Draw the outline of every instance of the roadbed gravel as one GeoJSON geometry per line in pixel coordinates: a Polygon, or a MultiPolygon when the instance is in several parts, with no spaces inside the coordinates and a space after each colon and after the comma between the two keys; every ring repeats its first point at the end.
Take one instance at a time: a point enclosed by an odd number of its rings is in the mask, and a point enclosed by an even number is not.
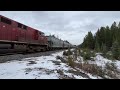
{"type": "Polygon", "coordinates": [[[4,63],[8,61],[16,60],[20,61],[24,58],[34,57],[45,56],[49,56],[49,55],[63,50],[55,50],[57,51],[52,51],[40,52],[27,54],[16,54],[12,55],[0,56],[0,63],[4,63]]]}

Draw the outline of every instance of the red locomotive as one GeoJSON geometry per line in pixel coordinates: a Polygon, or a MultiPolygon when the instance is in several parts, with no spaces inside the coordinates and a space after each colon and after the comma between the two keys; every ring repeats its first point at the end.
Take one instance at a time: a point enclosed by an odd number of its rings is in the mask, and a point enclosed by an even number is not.
{"type": "Polygon", "coordinates": [[[47,41],[47,37],[45,37],[44,33],[35,29],[32,28],[23,24],[10,19],[5,17],[1,15],[0,16],[0,52],[4,53],[4,52],[8,51],[6,52],[11,52],[26,51],[39,51],[43,50],[44,52],[47,48],[48,43],[47,41]]]}

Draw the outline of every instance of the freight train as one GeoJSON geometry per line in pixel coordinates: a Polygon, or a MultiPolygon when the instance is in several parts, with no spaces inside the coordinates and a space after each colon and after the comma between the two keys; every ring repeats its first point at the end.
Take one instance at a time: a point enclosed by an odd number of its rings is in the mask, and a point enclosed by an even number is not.
{"type": "Polygon", "coordinates": [[[58,38],[53,35],[49,35],[51,36],[46,36],[48,41],[48,49],[50,50],[59,49],[63,49],[72,48],[74,46],[67,41],[64,41],[58,38]]]}
{"type": "Polygon", "coordinates": [[[35,29],[23,24],[8,18],[4,16],[0,15],[0,53],[4,53],[8,52],[6,53],[13,52],[30,52],[52,50],[57,49],[72,48],[73,46],[73,45],[66,41],[64,41],[55,37],[56,36],[45,36],[43,32],[39,30],[35,29]]]}

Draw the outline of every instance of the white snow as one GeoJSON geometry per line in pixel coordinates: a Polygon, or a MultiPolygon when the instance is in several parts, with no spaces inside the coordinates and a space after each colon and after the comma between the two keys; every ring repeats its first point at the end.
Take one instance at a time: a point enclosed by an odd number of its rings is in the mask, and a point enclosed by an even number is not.
{"type": "Polygon", "coordinates": [[[105,67],[106,63],[112,63],[112,61],[105,58],[98,54],[95,58],[94,56],[94,60],[96,61],[89,61],[89,63],[93,64],[97,64],[97,66],[100,66],[105,67]]]}
{"type": "Polygon", "coordinates": [[[56,78],[54,79],[58,78],[56,73],[52,73],[49,75],[46,74],[44,70],[43,71],[41,70],[30,70],[32,71],[28,74],[25,74],[25,70],[28,68],[34,69],[35,68],[42,68],[46,69],[53,70],[60,68],[64,68],[66,66],[63,64],[61,64],[61,67],[60,67],[56,65],[55,66],[53,62],[52,64],[52,60],[56,61],[54,60],[56,60],[56,56],[59,55],[63,54],[61,53],[63,52],[60,52],[53,54],[49,56],[33,57],[24,59],[21,61],[16,61],[18,60],[14,61],[16,60],[10,62],[10,61],[6,63],[1,63],[0,66],[0,78],[3,79],[7,79],[11,78],[12,79],[16,78],[20,79],[27,78],[25,79],[34,78],[38,78],[45,79],[43,78],[49,79],[49,78],[53,79],[56,78]],[[29,61],[34,61],[38,64],[29,64],[29,61]]]}
{"type": "MultiPolygon", "coordinates": [[[[65,63],[62,63],[61,60],[57,59],[56,60],[56,56],[58,56],[65,57],[61,54],[63,54],[63,51],[59,51],[61,52],[57,52],[48,56],[33,57],[25,58],[20,61],[16,60],[14,60],[4,63],[0,63],[0,79],[59,79],[60,74],[56,71],[61,70],[64,74],[65,75],[66,75],[70,77],[73,77],[77,79],[88,79],[79,75],[74,75],[73,73],[69,73],[68,70],[75,70],[69,66],[65,63]],[[60,63],[60,65],[57,65],[54,63],[55,61],[60,63]],[[30,64],[31,60],[33,62],[35,62],[35,64],[30,64]]],[[[120,71],[120,61],[116,60],[114,62],[111,60],[109,60],[103,57],[99,54],[97,54],[95,58],[94,56],[95,61],[87,61],[92,64],[97,64],[99,66],[105,67],[105,64],[109,62],[110,63],[115,63],[115,64],[118,68],[120,71]]],[[[79,69],[81,73],[82,72],[85,73],[87,75],[92,79],[101,79],[101,77],[96,76],[92,76],[92,74],[88,73],[86,73],[83,71],[79,69]]],[[[83,59],[80,55],[77,59],[76,63],[84,63],[83,59]]]]}
{"type": "MultiPolygon", "coordinates": [[[[70,68],[67,64],[63,63],[59,60],[56,59],[56,57],[57,55],[62,56],[63,52],[62,50],[61,52],[59,52],[52,54],[48,56],[33,57],[27,58],[22,59],[24,60],[18,61],[16,60],[7,62],[5,63],[0,63],[0,79],[59,79],[59,73],[58,75],[57,70],[62,70],[64,74],[67,72],[64,72],[70,69],[70,68]],[[60,65],[54,65],[56,64],[52,62],[55,61],[59,61],[60,63],[60,65]],[[37,63],[35,64],[30,64],[29,65],[30,61],[34,61],[37,63]]],[[[74,75],[74,77],[79,79],[83,79],[83,77],[74,75]]],[[[68,74],[68,76],[71,76],[71,74],[68,74]]]]}
{"type": "Polygon", "coordinates": [[[96,60],[94,61],[89,61],[89,63],[96,64],[99,66],[106,67],[104,66],[108,63],[113,63],[118,67],[116,68],[120,69],[120,61],[116,60],[110,60],[106,58],[105,58],[102,56],[98,54],[94,59],[96,60]]]}

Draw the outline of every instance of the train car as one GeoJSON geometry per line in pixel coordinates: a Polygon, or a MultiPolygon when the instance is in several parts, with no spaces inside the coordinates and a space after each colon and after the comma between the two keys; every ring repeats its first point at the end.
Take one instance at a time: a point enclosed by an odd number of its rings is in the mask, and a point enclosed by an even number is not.
{"type": "Polygon", "coordinates": [[[51,36],[47,36],[48,43],[48,47],[50,50],[57,49],[61,49],[63,46],[63,41],[57,38],[53,35],[51,36]]]}
{"type": "Polygon", "coordinates": [[[69,41],[64,41],[64,48],[72,48],[74,46],[68,42],[69,41]]]}
{"type": "Polygon", "coordinates": [[[45,50],[47,49],[47,45],[48,45],[47,39],[44,34],[43,32],[39,31],[28,26],[18,22],[10,19],[1,15],[0,16],[0,54],[1,52],[3,53],[7,51],[8,52],[26,51],[36,51],[45,50]]]}
{"type": "Polygon", "coordinates": [[[48,46],[50,50],[59,49],[66,49],[72,47],[72,44],[71,44],[67,42],[57,38],[53,35],[49,35],[51,36],[47,36],[48,42],[48,46]]]}

